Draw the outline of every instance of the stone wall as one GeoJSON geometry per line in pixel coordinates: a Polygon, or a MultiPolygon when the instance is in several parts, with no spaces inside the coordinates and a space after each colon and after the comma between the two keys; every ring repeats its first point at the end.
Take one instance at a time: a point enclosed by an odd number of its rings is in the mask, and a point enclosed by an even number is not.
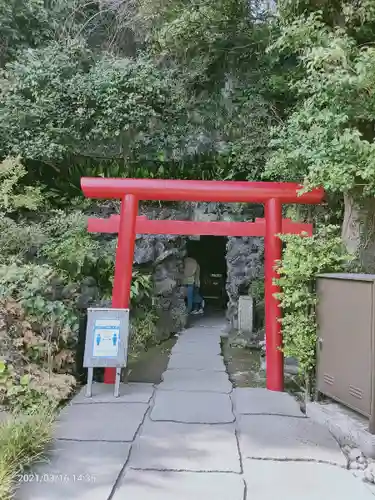
{"type": "Polygon", "coordinates": [[[158,337],[163,338],[168,338],[171,334],[179,331],[185,327],[187,317],[184,298],[183,277],[183,262],[186,252],[186,243],[185,239],[177,236],[157,235],[146,235],[137,237],[135,248],[134,263],[137,265],[146,265],[151,268],[152,272],[154,288],[154,294],[160,318],[157,327],[158,337]]]}
{"type": "MultiPolygon", "coordinates": [[[[264,247],[263,238],[255,237],[229,237],[227,245],[227,253],[226,257],[227,263],[227,279],[226,288],[228,296],[227,318],[232,329],[238,329],[238,301],[240,295],[247,295],[251,282],[264,276],[264,261],[263,257],[264,251],[264,247]]],[[[258,304],[254,304],[255,311],[258,304]]]]}

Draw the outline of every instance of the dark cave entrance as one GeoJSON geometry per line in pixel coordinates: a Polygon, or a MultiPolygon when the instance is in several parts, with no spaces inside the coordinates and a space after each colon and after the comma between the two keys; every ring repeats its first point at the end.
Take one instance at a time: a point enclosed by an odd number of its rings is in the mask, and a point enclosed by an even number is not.
{"type": "Polygon", "coordinates": [[[227,306],[228,298],[226,291],[227,269],[226,256],[227,238],[220,236],[202,236],[195,239],[189,239],[187,243],[187,250],[188,256],[192,257],[199,263],[200,269],[201,293],[205,301],[207,309],[212,311],[217,310],[225,311],[227,306]]]}

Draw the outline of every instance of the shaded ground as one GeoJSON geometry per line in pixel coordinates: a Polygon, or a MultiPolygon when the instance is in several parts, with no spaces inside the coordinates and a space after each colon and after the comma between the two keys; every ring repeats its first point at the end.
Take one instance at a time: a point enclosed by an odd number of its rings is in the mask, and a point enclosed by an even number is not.
{"type": "Polygon", "coordinates": [[[167,369],[170,353],[173,347],[176,342],[176,338],[172,338],[156,346],[152,347],[140,355],[136,358],[130,360],[124,377],[124,382],[140,382],[157,384],[161,382],[163,372],[167,369]]]}
{"type": "Polygon", "coordinates": [[[252,350],[239,347],[230,346],[230,345],[227,339],[223,339],[222,344],[222,350],[229,377],[234,387],[266,387],[266,381],[265,372],[261,366],[261,357],[259,351],[252,350]]]}
{"type": "MultiPolygon", "coordinates": [[[[230,346],[228,339],[224,338],[222,341],[222,351],[226,365],[229,378],[234,387],[262,388],[266,388],[266,374],[262,357],[259,350],[249,349],[241,347],[230,346]]],[[[296,381],[296,377],[285,373],[285,390],[292,393],[300,393],[301,390],[296,381]]]]}

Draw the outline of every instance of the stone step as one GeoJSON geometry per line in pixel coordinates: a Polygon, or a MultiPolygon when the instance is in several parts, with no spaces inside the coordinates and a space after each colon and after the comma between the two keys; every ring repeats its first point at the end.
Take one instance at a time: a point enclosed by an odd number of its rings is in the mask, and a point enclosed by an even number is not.
{"type": "Polygon", "coordinates": [[[203,424],[189,424],[165,422],[152,422],[147,417],[133,446],[128,465],[131,469],[152,470],[167,471],[165,470],[203,472],[241,472],[241,467],[234,425],[230,424],[207,425],[203,424]]]}
{"type": "Polygon", "coordinates": [[[176,390],[185,391],[208,392],[230,393],[232,390],[232,386],[225,372],[218,372],[207,370],[177,369],[167,370],[163,375],[163,380],[159,385],[157,390],[176,390]]]}
{"type": "Polygon", "coordinates": [[[177,369],[188,369],[201,370],[203,369],[213,371],[221,371],[225,372],[226,369],[222,355],[214,355],[208,354],[204,352],[200,353],[189,353],[181,352],[179,353],[173,353],[169,361],[168,366],[168,370],[177,369]]]}
{"type": "Polygon", "coordinates": [[[213,473],[207,474],[184,472],[142,471],[129,470],[125,473],[112,500],[122,500],[126,499],[137,500],[244,500],[245,485],[243,479],[239,476],[235,474],[227,474],[213,473]]]}
{"type": "Polygon", "coordinates": [[[185,423],[204,423],[208,424],[229,423],[234,422],[235,418],[232,409],[232,403],[229,395],[225,394],[210,392],[189,392],[163,391],[157,390],[153,407],[150,416],[151,420],[156,421],[171,421],[185,423]]]}
{"type": "Polygon", "coordinates": [[[244,477],[247,488],[247,495],[246,500],[273,500],[277,498],[291,500],[373,500],[374,496],[365,484],[353,476],[350,471],[331,465],[318,463],[290,461],[292,462],[264,460],[244,460],[244,477]]]}
{"type": "Polygon", "coordinates": [[[236,414],[251,415],[263,414],[274,415],[279,415],[305,418],[300,409],[300,405],[298,403],[292,396],[287,393],[283,392],[268,391],[267,389],[259,388],[235,388],[233,391],[232,398],[234,406],[234,410],[236,414]]]}
{"type": "Polygon", "coordinates": [[[347,461],[338,444],[326,428],[306,418],[300,418],[271,415],[240,415],[237,419],[236,423],[238,431],[239,447],[243,458],[275,460],[300,460],[324,462],[346,467],[347,461]]]}

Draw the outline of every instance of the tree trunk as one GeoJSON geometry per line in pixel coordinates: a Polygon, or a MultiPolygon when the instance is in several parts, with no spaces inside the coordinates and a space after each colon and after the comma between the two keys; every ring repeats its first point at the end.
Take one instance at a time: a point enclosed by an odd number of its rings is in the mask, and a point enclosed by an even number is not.
{"type": "Polygon", "coordinates": [[[342,228],[342,240],[348,252],[353,255],[356,255],[356,260],[361,271],[367,273],[375,273],[375,198],[364,198],[351,193],[344,194],[344,218],[342,228]]]}

